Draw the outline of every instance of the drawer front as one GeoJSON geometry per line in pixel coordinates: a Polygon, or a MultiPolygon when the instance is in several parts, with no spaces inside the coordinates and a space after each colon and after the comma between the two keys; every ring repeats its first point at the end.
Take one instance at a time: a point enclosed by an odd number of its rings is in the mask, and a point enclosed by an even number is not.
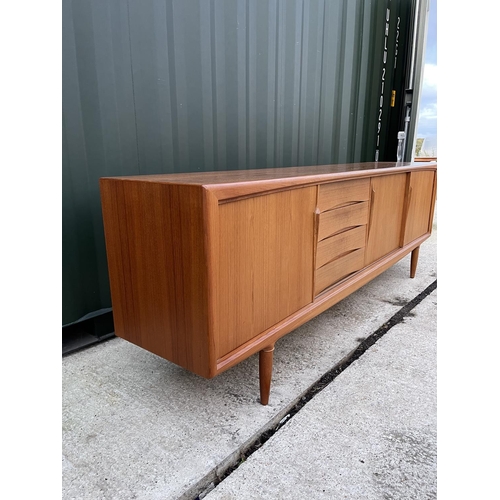
{"type": "Polygon", "coordinates": [[[365,247],[366,231],[366,225],[363,225],[350,230],[345,231],[325,239],[319,242],[317,248],[315,268],[317,269],[331,261],[348,252],[365,247]]]}
{"type": "Polygon", "coordinates": [[[345,204],[369,200],[370,192],[370,179],[363,179],[325,184],[319,185],[318,204],[318,211],[323,212],[345,204]]]}
{"type": "Polygon", "coordinates": [[[369,201],[356,203],[319,214],[318,241],[320,241],[344,229],[356,226],[367,224],[369,211],[369,201]]]}
{"type": "Polygon", "coordinates": [[[364,247],[349,253],[327,264],[316,270],[315,275],[315,295],[317,295],[330,286],[344,278],[350,274],[361,269],[364,263],[364,247]]]}

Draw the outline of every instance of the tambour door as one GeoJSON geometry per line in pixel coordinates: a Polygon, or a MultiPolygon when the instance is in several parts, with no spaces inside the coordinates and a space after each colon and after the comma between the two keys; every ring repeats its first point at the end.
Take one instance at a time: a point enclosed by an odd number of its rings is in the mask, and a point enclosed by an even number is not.
{"type": "Polygon", "coordinates": [[[388,175],[373,177],[371,178],[369,215],[367,245],[365,251],[365,265],[368,265],[400,247],[404,205],[406,182],[406,172],[401,174],[388,175]]]}
{"type": "Polygon", "coordinates": [[[425,171],[421,172],[410,172],[409,177],[408,199],[407,204],[408,208],[407,212],[403,243],[404,245],[429,232],[430,232],[433,203],[435,176],[435,171],[425,171]]]}
{"type": "Polygon", "coordinates": [[[218,308],[216,334],[216,356],[220,358],[247,342],[311,302],[313,297],[314,217],[317,187],[311,186],[226,202],[219,205],[219,219],[218,308]]]}

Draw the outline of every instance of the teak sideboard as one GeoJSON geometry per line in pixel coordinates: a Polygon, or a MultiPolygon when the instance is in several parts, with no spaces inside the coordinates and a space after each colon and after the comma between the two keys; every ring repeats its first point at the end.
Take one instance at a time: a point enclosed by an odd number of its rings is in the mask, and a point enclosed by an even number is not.
{"type": "Polygon", "coordinates": [[[260,403],[267,404],[269,399],[274,345],[277,340],[346,297],[411,252],[410,277],[415,275],[420,244],[431,235],[436,190],[437,163],[358,163],[351,164],[252,170],[101,178],[100,185],[115,331],[116,335],[203,377],[211,378],[259,351],[260,403]]]}

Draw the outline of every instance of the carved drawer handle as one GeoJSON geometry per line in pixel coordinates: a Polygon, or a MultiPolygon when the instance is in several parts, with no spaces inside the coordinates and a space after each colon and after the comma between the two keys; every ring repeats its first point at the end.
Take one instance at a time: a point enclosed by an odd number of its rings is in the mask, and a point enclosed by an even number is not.
{"type": "Polygon", "coordinates": [[[370,202],[369,223],[368,221],[368,237],[369,237],[371,229],[372,224],[372,220],[374,208],[375,198],[375,190],[372,187],[371,191],[370,202]]]}
{"type": "Polygon", "coordinates": [[[412,186],[409,186],[407,203],[406,206],[405,227],[407,222],[409,214],[411,200],[412,194],[412,186]]]}

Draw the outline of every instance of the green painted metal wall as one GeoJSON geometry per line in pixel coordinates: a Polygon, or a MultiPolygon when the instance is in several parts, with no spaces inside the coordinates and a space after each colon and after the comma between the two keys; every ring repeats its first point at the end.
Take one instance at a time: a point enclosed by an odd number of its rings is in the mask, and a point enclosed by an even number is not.
{"type": "MultiPolygon", "coordinates": [[[[394,57],[397,14],[408,15],[412,1],[320,0],[63,0],[62,39],[63,55],[63,326],[111,307],[98,181],[103,176],[297,166],[375,160],[381,89],[384,97],[383,133],[388,130],[390,118],[390,81],[381,88],[383,64],[387,9],[391,11],[389,59],[394,57]]],[[[399,48],[402,53],[406,34],[399,33],[399,48]]]]}

